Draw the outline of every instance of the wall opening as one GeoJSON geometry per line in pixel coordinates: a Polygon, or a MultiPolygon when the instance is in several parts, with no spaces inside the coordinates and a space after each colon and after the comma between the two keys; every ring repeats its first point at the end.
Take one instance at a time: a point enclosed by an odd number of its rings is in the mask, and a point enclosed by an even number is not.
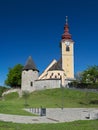
{"type": "Polygon", "coordinates": [[[33,87],[33,82],[30,82],[30,86],[33,87]]]}
{"type": "Polygon", "coordinates": [[[66,46],[66,51],[70,51],[70,50],[69,46],[66,46]]]}

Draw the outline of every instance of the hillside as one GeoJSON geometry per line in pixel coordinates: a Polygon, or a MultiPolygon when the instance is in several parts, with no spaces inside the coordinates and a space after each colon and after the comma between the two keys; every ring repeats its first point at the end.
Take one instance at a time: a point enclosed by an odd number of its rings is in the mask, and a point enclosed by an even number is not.
{"type": "MultiPolygon", "coordinates": [[[[53,90],[48,90],[36,91],[30,94],[26,102],[27,102],[28,106],[25,107],[28,107],[28,108],[35,107],[39,107],[54,108],[60,108],[65,107],[70,108],[74,107],[73,108],[81,107],[79,108],[88,107],[98,107],[98,94],[93,92],[83,92],[78,90],[64,89],[51,89],[53,90]]],[[[19,98],[18,94],[16,92],[9,94],[2,98],[4,99],[0,100],[0,113],[7,113],[16,114],[27,115],[31,115],[31,114],[24,111],[23,109],[25,106],[25,101],[24,98],[19,98]]]]}

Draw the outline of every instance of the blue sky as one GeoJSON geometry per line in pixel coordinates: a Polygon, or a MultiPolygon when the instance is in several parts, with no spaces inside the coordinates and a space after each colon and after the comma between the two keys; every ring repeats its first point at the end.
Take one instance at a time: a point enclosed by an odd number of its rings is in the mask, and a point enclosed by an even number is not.
{"type": "Polygon", "coordinates": [[[97,59],[98,51],[98,1],[96,0],[78,0],[23,0],[0,0],[0,56],[0,85],[3,85],[6,78],[6,76],[8,72],[8,68],[10,68],[14,66],[19,63],[23,65],[24,65],[29,55],[30,56],[31,55],[37,66],[41,73],[53,59],[57,59],[57,61],[60,57],[60,52],[59,43],[61,39],[61,35],[62,35],[64,31],[65,17],[68,16],[68,21],[70,29],[70,32],[75,43],[75,72],[82,71],[87,68],[88,64],[89,66],[94,65],[98,65],[98,57],[97,59]]]}

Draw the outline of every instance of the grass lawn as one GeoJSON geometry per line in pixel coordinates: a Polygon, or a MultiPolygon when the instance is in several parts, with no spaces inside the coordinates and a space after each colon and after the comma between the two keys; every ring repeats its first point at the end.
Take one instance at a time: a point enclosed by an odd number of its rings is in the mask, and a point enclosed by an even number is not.
{"type": "Polygon", "coordinates": [[[92,120],[90,121],[77,121],[65,123],[50,124],[21,124],[15,123],[1,122],[0,120],[0,130],[98,130],[98,120],[92,120]]]}
{"type": "MultiPolygon", "coordinates": [[[[84,92],[77,90],[63,89],[54,89],[50,90],[36,91],[32,93],[31,93],[27,101],[28,105],[27,107],[39,107],[54,108],[62,107],[62,103],[65,108],[73,108],[94,107],[98,107],[98,102],[94,104],[95,103],[90,103],[93,101],[98,101],[98,93],[90,92],[84,92]]],[[[1,100],[0,101],[0,113],[14,114],[21,115],[32,115],[32,114],[25,111],[22,109],[25,107],[24,104],[25,102],[23,98],[19,98],[18,94],[16,93],[12,93],[7,95],[1,100]]]]}

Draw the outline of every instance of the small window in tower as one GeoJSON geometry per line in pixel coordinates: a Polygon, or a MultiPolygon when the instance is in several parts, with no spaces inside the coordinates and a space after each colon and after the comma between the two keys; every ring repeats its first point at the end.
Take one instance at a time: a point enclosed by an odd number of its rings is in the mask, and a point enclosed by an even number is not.
{"type": "Polygon", "coordinates": [[[33,82],[30,82],[30,86],[32,87],[33,86],[33,82]]]}
{"type": "Polygon", "coordinates": [[[69,46],[66,46],[66,51],[70,51],[70,50],[69,46]]]}

